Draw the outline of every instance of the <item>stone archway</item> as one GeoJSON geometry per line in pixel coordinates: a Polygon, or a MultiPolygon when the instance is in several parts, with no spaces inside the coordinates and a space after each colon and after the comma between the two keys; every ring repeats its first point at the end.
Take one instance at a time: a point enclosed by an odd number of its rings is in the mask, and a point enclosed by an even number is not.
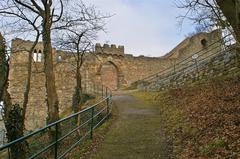
{"type": "Polygon", "coordinates": [[[121,80],[123,77],[123,76],[119,68],[116,64],[111,61],[107,61],[100,65],[97,72],[98,81],[102,84],[108,87],[112,90],[118,90],[121,86],[121,80]]]}

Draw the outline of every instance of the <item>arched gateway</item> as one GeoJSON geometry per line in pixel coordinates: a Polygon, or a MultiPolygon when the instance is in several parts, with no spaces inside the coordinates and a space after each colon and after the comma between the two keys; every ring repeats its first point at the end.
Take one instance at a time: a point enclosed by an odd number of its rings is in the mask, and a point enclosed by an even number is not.
{"type": "Polygon", "coordinates": [[[99,66],[98,70],[96,75],[101,83],[106,86],[107,86],[112,90],[117,90],[119,89],[121,85],[121,80],[119,79],[123,78],[123,75],[119,68],[115,63],[111,61],[107,61],[99,66]]]}

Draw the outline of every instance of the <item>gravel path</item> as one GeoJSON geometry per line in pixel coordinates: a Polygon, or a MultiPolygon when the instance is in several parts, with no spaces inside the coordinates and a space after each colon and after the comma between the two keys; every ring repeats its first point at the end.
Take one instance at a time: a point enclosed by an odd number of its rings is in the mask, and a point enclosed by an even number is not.
{"type": "Polygon", "coordinates": [[[169,159],[168,153],[169,149],[168,145],[163,136],[161,132],[161,124],[159,112],[156,106],[147,105],[141,102],[134,97],[129,95],[117,95],[113,98],[115,103],[118,108],[119,116],[113,127],[110,132],[106,136],[104,142],[100,146],[97,152],[91,159],[169,159]]]}

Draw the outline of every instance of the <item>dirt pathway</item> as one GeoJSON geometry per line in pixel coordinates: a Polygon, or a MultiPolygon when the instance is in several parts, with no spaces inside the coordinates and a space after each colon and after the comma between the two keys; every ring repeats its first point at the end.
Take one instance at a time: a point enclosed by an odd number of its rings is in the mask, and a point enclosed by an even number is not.
{"type": "Polygon", "coordinates": [[[114,97],[114,101],[119,111],[119,115],[118,119],[113,127],[109,133],[107,134],[104,142],[99,148],[96,155],[91,158],[94,159],[165,159],[169,158],[168,155],[168,151],[169,149],[165,140],[161,132],[161,124],[159,112],[156,106],[147,105],[141,102],[132,96],[126,95],[118,95],[114,97]]]}

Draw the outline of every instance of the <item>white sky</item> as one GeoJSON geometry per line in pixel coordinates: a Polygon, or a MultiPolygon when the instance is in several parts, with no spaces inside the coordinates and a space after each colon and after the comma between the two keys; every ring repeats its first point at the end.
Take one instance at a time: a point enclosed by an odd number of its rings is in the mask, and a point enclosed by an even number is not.
{"type": "Polygon", "coordinates": [[[194,26],[185,23],[181,31],[178,26],[176,17],[183,11],[176,8],[174,4],[174,0],[85,0],[84,2],[90,3],[95,5],[100,11],[111,14],[115,14],[107,22],[106,28],[108,33],[103,33],[99,34],[98,42],[102,43],[106,43],[120,45],[125,45],[125,53],[130,53],[135,55],[158,56],[164,55],[172,49],[179,43],[184,39],[186,34],[194,30],[194,26]]]}

